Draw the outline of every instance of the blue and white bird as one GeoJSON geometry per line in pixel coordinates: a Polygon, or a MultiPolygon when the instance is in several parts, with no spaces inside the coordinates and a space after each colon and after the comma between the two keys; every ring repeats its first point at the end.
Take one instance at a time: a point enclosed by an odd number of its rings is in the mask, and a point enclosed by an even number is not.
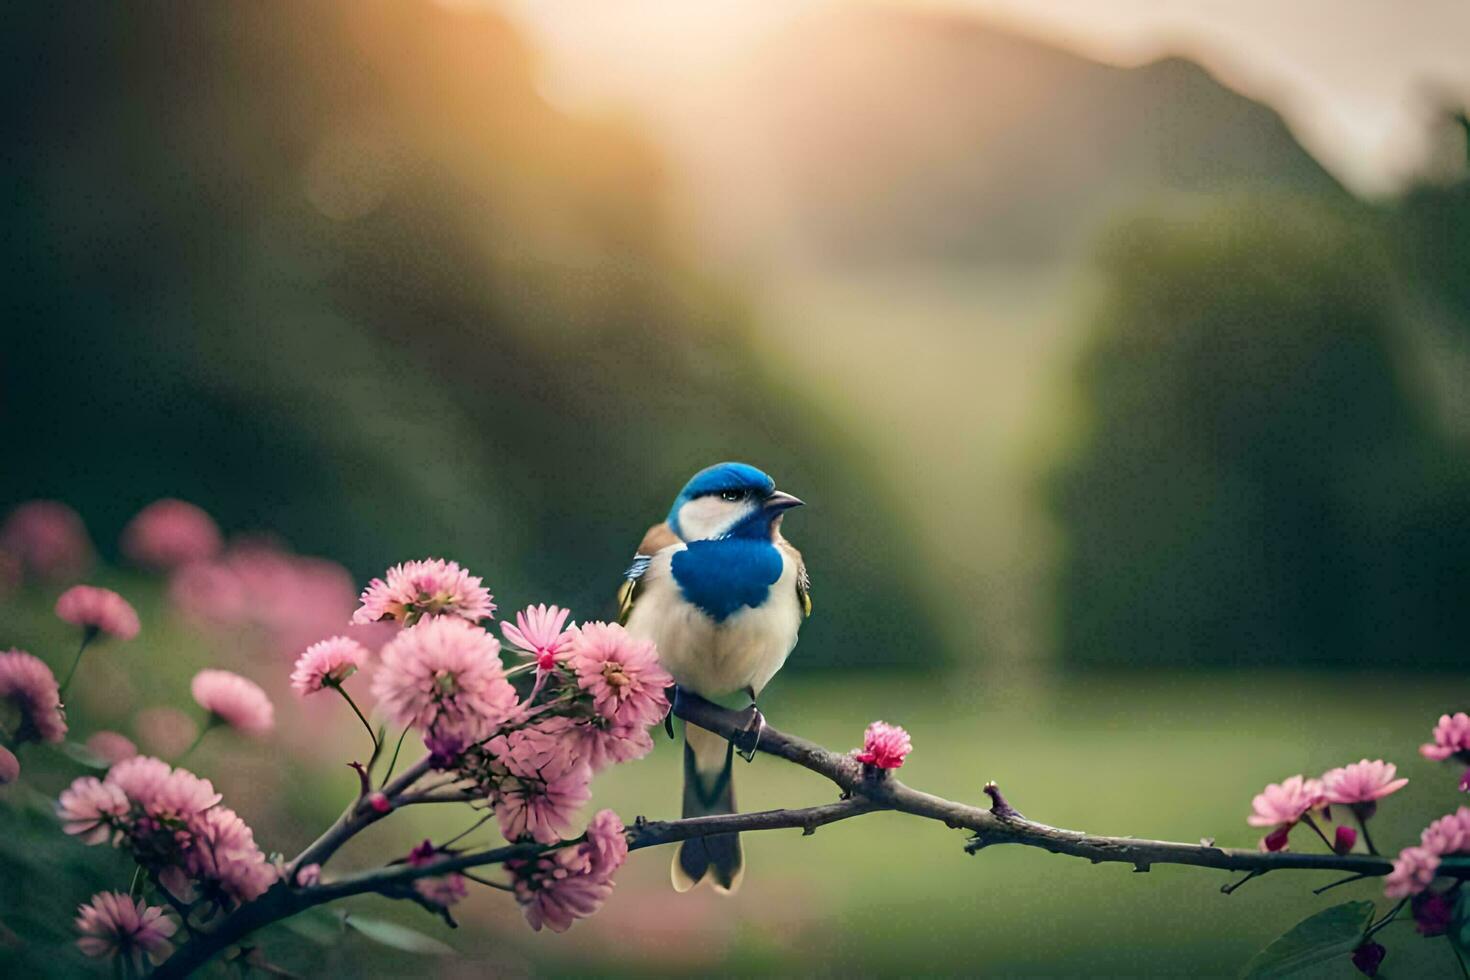
{"type": "MultiPolygon", "coordinates": [[[[639,547],[620,592],[620,617],[631,634],[655,642],[661,661],[679,687],[711,699],[742,692],[751,698],[750,740],[741,753],[750,761],[764,723],[754,702],[796,646],[800,625],[810,612],[809,579],[800,554],[781,534],[782,515],[803,501],[775,489],[774,481],[758,468],[739,462],[724,462],[699,471],[677,495],[665,521],[650,528],[639,547]]],[[[735,812],[732,776],[734,745],[720,736],[693,725],[685,725],[683,815],[687,816],[735,812]]],[[[671,874],[676,890],[687,891],[708,875],[717,891],[733,892],[742,880],[745,860],[737,833],[684,841],[675,857],[671,874]]]]}

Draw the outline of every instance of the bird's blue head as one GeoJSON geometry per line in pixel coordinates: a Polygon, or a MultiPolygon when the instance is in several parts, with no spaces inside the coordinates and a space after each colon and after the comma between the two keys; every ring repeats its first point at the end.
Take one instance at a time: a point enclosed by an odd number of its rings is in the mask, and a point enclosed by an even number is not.
{"type": "Polygon", "coordinates": [[[755,467],[740,462],[724,462],[705,468],[690,479],[673,502],[667,520],[672,530],[685,541],[732,537],[771,538],[782,514],[790,508],[802,505],[802,501],[792,495],[776,490],[772,478],[755,467]]]}

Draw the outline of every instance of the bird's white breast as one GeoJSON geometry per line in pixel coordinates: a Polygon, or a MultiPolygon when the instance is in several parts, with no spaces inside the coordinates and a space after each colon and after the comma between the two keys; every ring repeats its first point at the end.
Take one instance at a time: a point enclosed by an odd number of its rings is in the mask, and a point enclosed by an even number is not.
{"type": "Polygon", "coordinates": [[[796,564],[783,552],[781,574],[760,607],[742,607],[719,623],[684,597],[669,568],[673,554],[686,546],[680,544],[667,547],[655,555],[644,575],[626,627],[632,635],[655,642],[660,659],[679,685],[707,697],[718,697],[748,688],[758,694],[784,663],[796,643],[804,613],[796,590],[796,564]]]}

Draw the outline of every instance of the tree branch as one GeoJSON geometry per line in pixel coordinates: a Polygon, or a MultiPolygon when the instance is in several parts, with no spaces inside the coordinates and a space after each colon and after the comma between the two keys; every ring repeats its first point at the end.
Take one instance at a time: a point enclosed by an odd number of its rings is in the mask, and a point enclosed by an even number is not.
{"type": "MultiPolygon", "coordinates": [[[[1339,855],[1260,851],[1126,837],[1105,837],[1054,827],[1024,818],[991,782],[982,789],[992,802],[988,809],[953,801],[910,788],[887,772],[863,766],[849,755],[836,753],[804,739],[766,726],[761,735],[758,750],[810,770],[834,783],[843,793],[838,801],[813,807],[655,821],[638,818],[627,830],[630,851],[720,833],[799,828],[809,835],[821,826],[876,811],[893,810],[937,821],[972,834],[964,848],[970,853],[999,844],[1018,844],[1092,861],[1131,864],[1136,871],[1147,871],[1153,864],[1177,864],[1259,874],[1280,869],[1332,871],[1366,878],[1388,874],[1392,859],[1370,854],[1339,855]]],[[[254,931],[309,908],[354,895],[376,893],[394,897],[412,897],[411,884],[419,879],[532,857],[578,841],[549,845],[522,843],[456,855],[427,866],[387,865],[304,888],[291,887],[296,870],[309,863],[323,863],[352,836],[383,817],[361,798],[348,807],[329,830],[291,862],[286,876],[264,895],[225,917],[214,930],[191,938],[155,971],[156,978],[184,977],[254,931]]],[[[674,708],[677,716],[731,740],[745,735],[748,717],[682,691],[674,708]]],[[[409,792],[430,767],[425,758],[383,789],[395,807],[416,803],[465,802],[464,794],[441,787],[409,792]]],[[[1449,857],[1440,865],[1440,875],[1470,880],[1470,858],[1449,857]]]]}

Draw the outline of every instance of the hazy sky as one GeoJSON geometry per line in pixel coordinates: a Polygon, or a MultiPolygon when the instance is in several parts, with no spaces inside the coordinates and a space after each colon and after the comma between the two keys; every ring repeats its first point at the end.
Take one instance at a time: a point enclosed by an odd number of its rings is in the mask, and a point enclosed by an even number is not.
{"type": "MultiPolygon", "coordinates": [[[[888,0],[889,4],[967,12],[1109,63],[1129,65],[1171,54],[1188,54],[1230,86],[1276,107],[1309,150],[1350,187],[1366,195],[1391,191],[1433,158],[1432,92],[1470,105],[1470,0],[957,0],[888,0]]],[[[506,0],[501,4],[528,28],[544,55],[547,91],[560,101],[603,108],[624,102],[657,120],[669,89],[700,84],[765,38],[822,4],[881,0],[506,0]]]]}

